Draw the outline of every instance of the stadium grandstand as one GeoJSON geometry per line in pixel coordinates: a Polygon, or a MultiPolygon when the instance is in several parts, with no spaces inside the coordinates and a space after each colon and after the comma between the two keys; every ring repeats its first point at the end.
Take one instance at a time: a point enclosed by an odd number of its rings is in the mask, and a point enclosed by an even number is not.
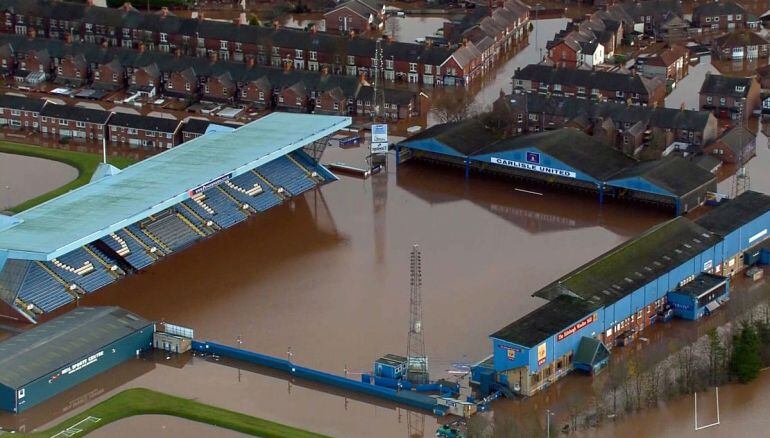
{"type": "Polygon", "coordinates": [[[145,268],[157,261],[219,231],[244,221],[251,215],[261,213],[319,185],[336,180],[335,176],[317,162],[330,136],[352,122],[348,117],[274,113],[229,132],[211,132],[119,171],[114,168],[84,186],[13,216],[0,216],[0,313],[34,322],[42,315],[67,305],[131,273],[145,268]]]}

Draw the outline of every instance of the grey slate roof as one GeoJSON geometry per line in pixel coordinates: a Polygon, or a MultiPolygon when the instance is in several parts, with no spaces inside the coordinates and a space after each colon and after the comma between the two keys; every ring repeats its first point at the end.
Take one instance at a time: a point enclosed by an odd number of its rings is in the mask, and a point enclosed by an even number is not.
{"type": "Polygon", "coordinates": [[[700,92],[702,94],[725,96],[729,96],[737,98],[747,97],[752,83],[752,78],[748,77],[736,77],[713,74],[707,74],[701,87],[700,92]],[[743,87],[743,91],[739,91],[739,87],[743,87]]]}
{"type": "Polygon", "coordinates": [[[530,147],[535,147],[550,156],[565,163],[570,166],[599,180],[604,181],[621,171],[633,165],[635,161],[618,151],[606,145],[600,141],[574,128],[564,128],[556,130],[509,138],[495,143],[476,151],[475,154],[509,151],[530,147]]]}
{"type": "Polygon", "coordinates": [[[490,337],[506,341],[526,347],[531,348],[586,316],[596,309],[588,302],[578,298],[564,295],[557,297],[521,318],[494,333],[490,337]]]}
{"type": "Polygon", "coordinates": [[[720,142],[732,150],[734,154],[739,155],[749,143],[756,141],[757,134],[745,127],[741,126],[735,126],[722,135],[718,140],[720,142]]]}
{"type": "Polygon", "coordinates": [[[726,281],[725,277],[704,272],[699,275],[694,279],[686,284],[676,289],[676,292],[695,298],[725,283],[726,281]]]}
{"type": "Polygon", "coordinates": [[[111,112],[96,109],[65,105],[60,105],[49,103],[43,107],[40,113],[41,116],[87,122],[102,124],[106,123],[110,117],[111,112]]]}
{"type": "Polygon", "coordinates": [[[175,133],[181,121],[175,119],[146,116],[117,112],[112,117],[109,122],[109,126],[117,126],[169,133],[175,133]]]}
{"type": "Polygon", "coordinates": [[[14,389],[19,388],[100,349],[104,346],[130,335],[149,326],[150,322],[132,313],[117,307],[79,307],[65,314],[6,340],[0,343],[0,383],[14,389]]]}
{"type": "Polygon", "coordinates": [[[669,156],[658,160],[643,162],[630,169],[623,171],[613,177],[614,180],[631,177],[640,177],[678,196],[683,196],[706,185],[716,184],[716,176],[708,171],[686,159],[676,156],[669,156]]]}
{"type": "Polygon", "coordinates": [[[521,94],[506,96],[508,100],[514,99],[519,100],[526,96],[526,106],[529,111],[536,113],[543,113],[562,116],[568,119],[582,115],[593,119],[610,117],[616,122],[633,124],[642,121],[656,127],[675,129],[683,129],[701,131],[707,126],[711,113],[707,111],[684,110],[660,107],[646,107],[610,102],[599,102],[575,97],[549,96],[528,92],[525,96],[521,94]]]}
{"type": "Polygon", "coordinates": [[[706,3],[693,8],[693,19],[694,21],[700,17],[711,17],[721,15],[726,15],[745,14],[746,10],[737,3],[729,1],[711,1],[713,2],[706,3]]]}
{"type": "Polygon", "coordinates": [[[534,296],[549,299],[553,299],[561,295],[568,295],[579,297],[588,302],[596,309],[615,302],[624,297],[677,266],[690,260],[696,255],[717,243],[721,239],[702,226],[681,216],[652,228],[641,235],[611,250],[536,292],[534,296]]]}
{"type": "Polygon", "coordinates": [[[40,112],[43,107],[46,103],[46,100],[41,99],[24,97],[5,94],[1,94],[0,97],[0,108],[8,108],[26,111],[40,112]]]}
{"type": "Polygon", "coordinates": [[[642,77],[620,73],[562,68],[558,68],[540,64],[530,64],[515,73],[513,78],[534,81],[549,84],[558,84],[577,87],[582,86],[588,89],[595,88],[605,90],[644,94],[650,93],[642,77]]]}
{"type": "Polygon", "coordinates": [[[724,236],[753,220],[770,210],[770,196],[754,191],[746,191],[734,199],[726,201],[722,204],[697,219],[696,223],[714,233],[724,236]]]}

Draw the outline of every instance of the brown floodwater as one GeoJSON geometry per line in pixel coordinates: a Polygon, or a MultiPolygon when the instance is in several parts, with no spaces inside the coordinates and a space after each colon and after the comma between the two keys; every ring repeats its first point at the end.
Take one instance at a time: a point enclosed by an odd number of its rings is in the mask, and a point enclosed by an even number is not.
{"type": "Polygon", "coordinates": [[[0,153],[0,211],[4,210],[59,187],[75,179],[78,175],[77,169],[64,163],[40,158],[0,153]]]}
{"type": "MultiPolygon", "coordinates": [[[[433,378],[452,377],[446,372],[452,362],[473,362],[490,354],[489,334],[543,303],[530,293],[571,269],[668,217],[665,213],[637,205],[621,204],[599,205],[595,199],[571,193],[544,190],[542,197],[514,191],[519,183],[476,176],[466,182],[460,169],[437,169],[411,162],[397,169],[391,162],[388,171],[365,181],[346,177],[217,235],[83,299],[82,305],[120,305],[154,320],[163,320],[195,328],[196,337],[233,345],[239,335],[247,349],[283,357],[290,346],[296,362],[332,372],[371,370],[373,360],[386,353],[405,354],[409,295],[408,258],[412,244],[419,243],[423,251],[423,293],[425,337],[433,378]]],[[[237,382],[237,370],[196,359],[182,368],[158,366],[124,385],[147,386],[336,436],[361,436],[372,427],[390,434],[406,434],[402,410],[371,400],[359,401],[286,383],[285,379],[244,372],[237,382]]],[[[364,149],[329,149],[324,160],[362,164],[364,149]]],[[[32,424],[40,425],[54,419],[56,410],[45,409],[32,424]]],[[[432,433],[437,420],[426,416],[426,431],[432,433]]]]}

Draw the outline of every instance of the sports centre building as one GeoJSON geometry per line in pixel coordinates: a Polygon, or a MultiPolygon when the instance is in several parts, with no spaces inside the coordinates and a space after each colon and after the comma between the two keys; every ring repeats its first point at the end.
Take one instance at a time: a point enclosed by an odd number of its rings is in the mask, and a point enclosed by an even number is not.
{"type": "Polygon", "coordinates": [[[0,314],[34,322],[42,315],[66,306],[128,274],[145,268],[156,261],[211,235],[280,204],[319,185],[336,180],[335,176],[317,162],[330,136],[352,122],[348,117],[274,113],[229,132],[211,132],[121,170],[106,167],[97,172],[89,184],[13,216],[0,216],[0,314]]]}
{"type": "Polygon", "coordinates": [[[399,161],[413,158],[465,168],[466,178],[471,171],[489,173],[554,185],[595,194],[602,203],[607,198],[629,199],[664,206],[682,214],[704,203],[708,192],[716,190],[716,176],[686,159],[673,156],[646,162],[639,162],[577,129],[569,127],[527,135],[502,137],[475,118],[460,122],[437,125],[398,144],[399,161]]]}
{"type": "Polygon", "coordinates": [[[493,354],[472,368],[472,381],[484,394],[496,390],[531,396],[574,369],[596,372],[606,364],[611,347],[630,343],[641,330],[672,315],[692,320],[708,315],[729,300],[730,278],[746,266],[761,261],[770,225],[770,196],[749,191],[732,200],[727,201],[693,221],[681,216],[657,226],[584,265],[534,293],[549,302],[491,335],[493,354]]]}
{"type": "Polygon", "coordinates": [[[12,412],[21,412],[103,372],[108,370],[152,347],[153,334],[155,330],[155,324],[119,307],[80,307],[0,343],[0,399],[0,409],[12,412]]]}

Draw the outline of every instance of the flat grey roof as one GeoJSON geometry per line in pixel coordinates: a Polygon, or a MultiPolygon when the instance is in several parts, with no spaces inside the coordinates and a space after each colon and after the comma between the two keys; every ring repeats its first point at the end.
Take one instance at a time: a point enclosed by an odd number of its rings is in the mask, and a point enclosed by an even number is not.
{"type": "Polygon", "coordinates": [[[194,139],[128,167],[115,175],[100,179],[18,214],[12,218],[21,222],[6,229],[0,228],[0,253],[7,251],[8,258],[43,260],[50,260],[189,198],[188,191],[227,174],[234,177],[311,143],[349,125],[351,121],[350,117],[273,113],[230,132],[215,132],[194,139]]]}
{"type": "Polygon", "coordinates": [[[67,365],[103,347],[149,326],[151,322],[119,307],[80,307],[4,341],[0,342],[0,384],[16,389],[20,388],[33,381],[67,365]]]}

